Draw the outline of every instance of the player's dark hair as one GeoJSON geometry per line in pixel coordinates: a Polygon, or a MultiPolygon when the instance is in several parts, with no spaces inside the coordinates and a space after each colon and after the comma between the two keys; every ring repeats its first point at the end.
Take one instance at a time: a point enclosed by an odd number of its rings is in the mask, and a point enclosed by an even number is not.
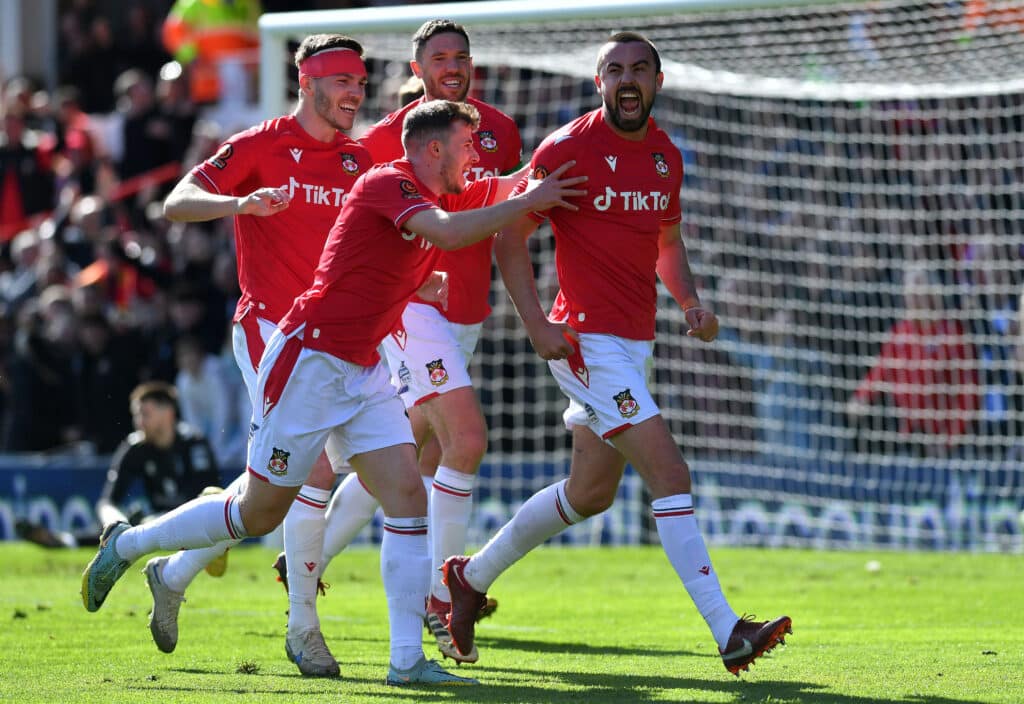
{"type": "Polygon", "coordinates": [[[425,44],[434,36],[445,33],[454,33],[463,37],[466,42],[467,50],[469,50],[470,42],[466,29],[461,25],[451,20],[443,19],[436,19],[425,22],[412,37],[413,51],[414,57],[418,62],[422,61],[422,54],[425,44]]]}
{"type": "Polygon", "coordinates": [[[142,402],[147,401],[163,406],[172,408],[176,416],[180,415],[179,411],[177,390],[173,385],[160,381],[149,381],[136,386],[132,391],[129,398],[132,406],[142,402]]]}
{"type": "Polygon", "coordinates": [[[612,44],[632,43],[637,42],[646,44],[650,49],[653,55],[656,73],[660,73],[662,65],[659,52],[653,42],[643,35],[637,32],[629,31],[621,31],[613,34],[607,39],[599,53],[598,58],[597,72],[599,73],[605,54],[603,47],[612,44]]]}
{"type": "Polygon", "coordinates": [[[422,144],[434,139],[445,139],[452,124],[460,120],[474,129],[479,126],[479,113],[475,107],[469,104],[443,100],[433,100],[413,108],[404,118],[402,134],[402,141],[404,148],[413,143],[422,144]]]}
{"type": "Polygon", "coordinates": [[[302,61],[320,52],[330,49],[346,48],[357,52],[362,59],[364,50],[361,44],[353,38],[339,34],[314,34],[304,38],[295,52],[294,61],[296,68],[300,65],[302,61]]]}

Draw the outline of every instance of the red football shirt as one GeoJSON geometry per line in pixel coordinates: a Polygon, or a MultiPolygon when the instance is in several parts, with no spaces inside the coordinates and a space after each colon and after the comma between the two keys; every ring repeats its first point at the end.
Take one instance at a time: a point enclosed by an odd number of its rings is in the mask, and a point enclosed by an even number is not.
{"type": "MultiPolygon", "coordinates": [[[[492,239],[486,239],[473,246],[441,254],[436,270],[449,272],[449,306],[447,311],[442,310],[439,304],[420,301],[436,307],[449,321],[461,324],[472,324],[482,322],[490,313],[488,298],[490,292],[492,239]]],[[[520,166],[522,146],[517,126],[511,118],[499,110],[483,102],[470,98],[466,100],[480,112],[480,125],[474,136],[474,145],[481,159],[468,173],[469,180],[473,181],[514,171],[520,166]]],[[[359,140],[369,151],[375,163],[382,163],[401,158],[404,152],[401,142],[403,121],[408,112],[424,102],[422,98],[390,114],[370,128],[359,140]]]]}
{"type": "Polygon", "coordinates": [[[405,159],[374,167],[357,181],[329,234],[312,286],[297,298],[279,326],[287,335],[305,323],[304,346],[323,351],[356,364],[370,367],[380,359],[376,348],[398,323],[409,300],[434,270],[440,250],[418,235],[404,228],[404,223],[414,214],[428,208],[462,210],[489,205],[494,200],[495,180],[487,179],[471,184],[458,196],[436,196],[416,178],[411,164],[405,159]]]}
{"type": "Polygon", "coordinates": [[[236,322],[250,307],[261,317],[276,323],[289,309],[295,298],[309,287],[328,233],[356,179],[372,165],[369,154],[363,146],[339,132],[332,142],[321,142],[307,133],[292,115],[267,121],[230,137],[212,157],[193,168],[192,173],[210,192],[242,196],[262,187],[279,187],[291,193],[291,203],[285,210],[268,217],[242,215],[234,217],[239,282],[241,293],[235,315],[236,322]]]}
{"type": "Polygon", "coordinates": [[[543,176],[570,159],[577,163],[565,176],[587,175],[587,196],[576,199],[578,213],[557,207],[543,214],[532,214],[538,221],[550,216],[556,247],[556,267],[560,289],[549,316],[554,320],[565,321],[578,332],[610,334],[629,339],[644,340],[654,339],[656,306],[656,265],[659,254],[659,230],[663,225],[677,223],[681,218],[679,195],[683,172],[682,155],[651,118],[645,140],[637,142],[626,140],[612,131],[603,120],[601,108],[585,114],[547,137],[534,154],[530,171],[543,176]]]}

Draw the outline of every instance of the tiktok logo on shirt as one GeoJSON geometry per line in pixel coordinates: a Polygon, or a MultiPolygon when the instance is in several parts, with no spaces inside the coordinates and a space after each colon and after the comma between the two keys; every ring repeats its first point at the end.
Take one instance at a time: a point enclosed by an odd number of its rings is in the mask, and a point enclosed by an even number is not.
{"type": "Polygon", "coordinates": [[[318,184],[308,184],[299,182],[293,177],[289,177],[289,183],[279,187],[283,190],[288,191],[290,199],[294,199],[297,192],[303,195],[305,204],[319,205],[340,208],[347,199],[347,194],[344,188],[333,187],[329,188],[318,184]]]}
{"type": "Polygon", "coordinates": [[[639,191],[625,191],[619,192],[606,186],[605,193],[594,198],[593,203],[597,210],[603,212],[618,204],[623,211],[664,211],[668,209],[669,201],[669,195],[658,191],[651,191],[646,193],[639,191]]]}

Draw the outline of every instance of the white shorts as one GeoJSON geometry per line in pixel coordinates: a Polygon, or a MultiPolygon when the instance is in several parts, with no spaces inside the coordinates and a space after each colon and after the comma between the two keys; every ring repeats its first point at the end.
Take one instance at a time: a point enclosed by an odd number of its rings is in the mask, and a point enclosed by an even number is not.
{"type": "Polygon", "coordinates": [[[255,408],[255,395],[258,364],[266,345],[272,333],[276,330],[276,326],[273,322],[257,316],[250,311],[244,314],[242,318],[232,326],[232,345],[235,361],[242,375],[250,400],[255,408]]]}
{"type": "Polygon", "coordinates": [[[302,343],[302,327],[287,338],[278,329],[271,335],[259,364],[256,399],[260,402],[254,407],[248,457],[248,471],[257,478],[279,486],[300,486],[305,482],[318,455],[328,443],[328,458],[336,468],[338,461],[346,461],[354,455],[400,444],[414,444],[411,428],[403,406],[397,397],[384,363],[366,367],[350,363],[323,352],[305,348],[302,343]]]}
{"type": "Polygon", "coordinates": [[[553,360],[548,363],[553,375],[562,391],[568,396],[570,403],[563,416],[566,427],[571,430],[575,426],[588,427],[606,441],[618,433],[649,418],[661,414],[646,385],[653,362],[653,341],[637,341],[604,334],[580,334],[577,353],[565,360],[553,360]]]}
{"type": "Polygon", "coordinates": [[[402,314],[401,327],[384,339],[381,348],[392,374],[392,382],[408,409],[449,391],[473,385],[467,368],[480,336],[481,324],[464,325],[450,322],[434,307],[418,303],[409,303],[402,314]]]}

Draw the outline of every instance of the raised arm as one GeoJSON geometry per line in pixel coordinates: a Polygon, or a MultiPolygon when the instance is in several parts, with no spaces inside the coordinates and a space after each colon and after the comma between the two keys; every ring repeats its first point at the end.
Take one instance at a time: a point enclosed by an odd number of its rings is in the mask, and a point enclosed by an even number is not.
{"type": "Polygon", "coordinates": [[[682,240],[680,223],[662,225],[659,235],[659,255],[656,270],[659,277],[684,312],[690,328],[687,334],[708,342],[714,340],[718,333],[719,325],[716,315],[702,306],[689,264],[685,245],[682,240]]]}
{"type": "Polygon", "coordinates": [[[414,214],[407,220],[404,226],[444,250],[453,250],[473,244],[486,238],[531,211],[543,211],[555,207],[562,207],[575,211],[579,208],[565,199],[586,195],[586,190],[574,188],[586,181],[586,176],[561,178],[565,171],[573,166],[575,162],[569,161],[553,171],[542,181],[531,181],[525,192],[511,197],[507,200],[488,207],[450,213],[434,208],[423,210],[414,214]]]}
{"type": "Polygon", "coordinates": [[[261,216],[269,216],[288,208],[290,198],[287,192],[278,188],[260,188],[245,196],[240,197],[212,193],[204,188],[201,181],[191,173],[181,179],[165,200],[163,210],[166,217],[172,221],[185,222],[205,221],[242,214],[261,216]]]}
{"type": "Polygon", "coordinates": [[[537,354],[544,359],[564,359],[572,353],[573,349],[566,336],[577,338],[576,333],[564,323],[550,323],[541,305],[536,287],[535,274],[527,245],[527,238],[537,229],[537,223],[527,217],[523,217],[499,231],[496,238],[494,251],[497,263],[507,290],[537,354]]]}

